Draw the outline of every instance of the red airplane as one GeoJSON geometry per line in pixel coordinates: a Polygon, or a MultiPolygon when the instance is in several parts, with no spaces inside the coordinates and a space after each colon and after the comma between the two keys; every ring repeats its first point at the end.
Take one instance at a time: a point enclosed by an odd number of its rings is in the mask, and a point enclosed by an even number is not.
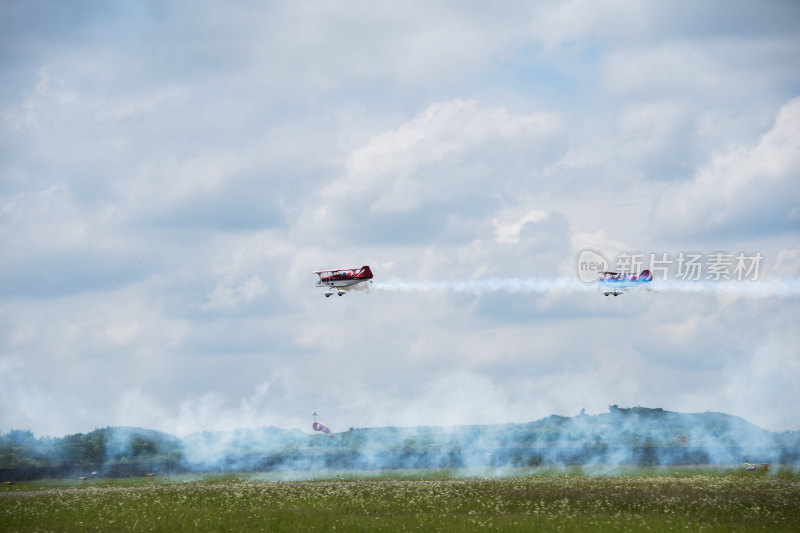
{"type": "Polygon", "coordinates": [[[342,269],[317,271],[313,272],[319,276],[319,280],[316,286],[321,287],[328,287],[325,293],[326,298],[334,294],[333,289],[337,289],[337,293],[340,297],[345,293],[345,289],[362,282],[371,280],[373,277],[370,267],[366,265],[360,268],[342,269]]]}
{"type": "Polygon", "coordinates": [[[319,431],[327,435],[330,439],[334,439],[335,435],[330,428],[323,424],[316,421],[318,415],[315,411],[312,416],[314,417],[314,421],[311,428],[315,431],[319,431]]]}

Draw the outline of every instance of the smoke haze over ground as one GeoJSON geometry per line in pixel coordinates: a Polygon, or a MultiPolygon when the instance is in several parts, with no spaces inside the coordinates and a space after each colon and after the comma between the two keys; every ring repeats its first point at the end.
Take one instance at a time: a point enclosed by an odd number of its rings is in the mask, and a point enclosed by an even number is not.
{"type": "Polygon", "coordinates": [[[279,472],[281,479],[304,479],[304,472],[349,471],[373,472],[387,470],[446,469],[468,476],[481,472],[492,476],[519,475],[519,468],[545,468],[590,467],[589,473],[612,473],[631,466],[715,466],[769,470],[775,473],[800,467],[800,432],[770,433],[740,418],[720,413],[681,414],[660,409],[609,407],[609,413],[568,417],[553,416],[523,424],[408,427],[349,428],[330,435],[315,422],[318,434],[272,427],[221,432],[198,432],[179,440],[167,434],[135,428],[109,428],[59,439],[34,439],[30,433],[19,431],[0,436],[0,481],[93,472],[101,477],[188,472],[279,472]]]}
{"type": "Polygon", "coordinates": [[[331,428],[513,424],[551,416],[605,413],[609,405],[651,405],[674,412],[728,412],[771,431],[800,430],[800,297],[800,127],[800,6],[796,1],[734,2],[518,1],[496,6],[422,1],[371,5],[343,0],[332,7],[295,1],[236,6],[200,0],[188,13],[183,2],[37,2],[6,0],[0,10],[0,421],[0,432],[28,428],[37,435],[61,436],[111,426],[146,427],[183,438],[199,432],[274,427],[306,431],[315,410],[331,428]],[[576,259],[587,248],[612,258],[625,251],[702,255],[700,282],[653,281],[652,288],[609,298],[577,278],[576,259]],[[326,299],[312,271],[371,265],[373,285],[326,299]],[[756,281],[711,282],[709,257],[741,254],[762,258],[756,281]]]}

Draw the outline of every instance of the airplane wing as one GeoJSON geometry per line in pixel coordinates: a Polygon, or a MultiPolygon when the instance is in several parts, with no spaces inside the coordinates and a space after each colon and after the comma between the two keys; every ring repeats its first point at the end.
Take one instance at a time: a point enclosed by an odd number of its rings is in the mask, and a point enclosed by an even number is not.
{"type": "Polygon", "coordinates": [[[373,275],[369,266],[365,265],[359,268],[345,268],[314,271],[313,273],[321,276],[325,274],[330,274],[334,276],[340,276],[355,277],[365,279],[371,279],[373,275]]]}

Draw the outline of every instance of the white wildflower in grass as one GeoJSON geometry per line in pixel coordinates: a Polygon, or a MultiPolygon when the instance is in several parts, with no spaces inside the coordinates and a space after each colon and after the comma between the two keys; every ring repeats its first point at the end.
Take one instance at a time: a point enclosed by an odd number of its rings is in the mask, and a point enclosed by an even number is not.
{"type": "Polygon", "coordinates": [[[216,530],[389,531],[460,531],[472,529],[511,531],[544,530],[706,530],[793,531],[800,520],[800,478],[793,474],[778,476],[743,476],[737,473],[685,473],[593,477],[574,474],[560,475],[544,474],[521,478],[429,479],[424,472],[416,479],[407,473],[394,479],[362,479],[285,482],[265,482],[242,475],[234,479],[208,478],[159,483],[111,482],[101,488],[74,488],[32,492],[36,484],[23,484],[0,497],[0,522],[4,531],[183,531],[216,530]]]}

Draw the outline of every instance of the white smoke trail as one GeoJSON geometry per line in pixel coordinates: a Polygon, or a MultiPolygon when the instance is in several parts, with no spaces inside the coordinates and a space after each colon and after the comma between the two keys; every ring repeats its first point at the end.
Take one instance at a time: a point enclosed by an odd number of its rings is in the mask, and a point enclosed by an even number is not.
{"type": "Polygon", "coordinates": [[[428,281],[408,281],[400,280],[378,281],[374,282],[373,286],[376,290],[394,292],[430,292],[463,293],[476,295],[494,292],[503,292],[511,294],[545,294],[551,292],[573,293],[578,292],[589,292],[598,290],[596,284],[586,284],[575,278],[563,277],[557,278],[496,278],[428,281]]]}
{"type": "Polygon", "coordinates": [[[655,281],[651,283],[653,290],[660,292],[698,293],[739,296],[749,298],[794,297],[800,296],[800,278],[783,278],[777,279],[750,281],[736,281],[732,280],[724,281],[699,280],[695,281],[683,280],[670,280],[659,283],[655,281]]]}
{"type": "MultiPolygon", "coordinates": [[[[375,290],[389,292],[428,292],[457,293],[477,295],[488,293],[502,292],[512,294],[582,293],[595,292],[601,289],[597,283],[585,283],[575,278],[565,277],[540,278],[501,278],[419,281],[395,280],[375,281],[371,287],[375,290]]],[[[779,279],[752,281],[669,280],[663,281],[655,280],[647,285],[620,288],[624,291],[634,291],[645,290],[656,292],[696,293],[705,294],[728,295],[750,298],[793,297],[800,296],[800,278],[785,278],[779,279]]]]}

